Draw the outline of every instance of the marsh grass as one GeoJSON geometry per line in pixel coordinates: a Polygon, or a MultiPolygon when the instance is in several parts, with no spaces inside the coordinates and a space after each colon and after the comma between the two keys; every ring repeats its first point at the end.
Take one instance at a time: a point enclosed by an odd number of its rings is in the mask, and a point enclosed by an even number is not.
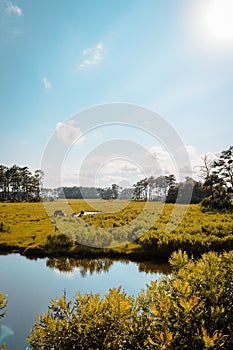
{"type": "MultiPolygon", "coordinates": [[[[55,209],[59,208],[66,213],[67,201],[63,200],[46,203],[46,211],[42,203],[0,203],[0,221],[6,229],[0,232],[0,251],[11,250],[17,249],[24,253],[36,255],[67,255],[110,254],[130,256],[134,254],[167,259],[173,251],[180,249],[185,250],[191,255],[198,256],[203,253],[210,250],[220,251],[233,249],[233,217],[232,213],[202,212],[199,205],[191,205],[185,209],[183,205],[179,205],[156,203],[148,203],[145,210],[145,203],[139,202],[121,203],[123,209],[112,213],[103,212],[93,215],[89,215],[74,219],[70,214],[64,217],[54,218],[53,214],[55,209]],[[186,209],[185,217],[182,217],[186,209]],[[95,247],[103,248],[96,250],[95,247]]],[[[83,200],[69,200],[70,212],[95,211],[96,205],[91,206],[83,200]]],[[[105,211],[108,206],[108,201],[104,201],[105,211]]]]}

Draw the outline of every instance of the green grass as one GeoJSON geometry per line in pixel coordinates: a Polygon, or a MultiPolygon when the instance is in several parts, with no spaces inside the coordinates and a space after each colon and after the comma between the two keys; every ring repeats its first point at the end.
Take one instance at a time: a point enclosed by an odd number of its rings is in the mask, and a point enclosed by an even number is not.
{"type": "Polygon", "coordinates": [[[233,215],[229,213],[222,213],[202,212],[199,205],[189,205],[191,206],[156,203],[132,202],[118,201],[112,202],[94,200],[88,203],[83,200],[59,200],[52,202],[46,202],[46,211],[42,203],[0,203],[0,224],[2,223],[2,232],[0,232],[0,252],[18,250],[22,253],[41,256],[65,255],[70,256],[104,256],[149,257],[167,259],[173,251],[180,249],[185,250],[191,255],[198,256],[210,250],[219,251],[228,251],[233,249],[233,215]],[[70,213],[82,211],[101,210],[99,214],[84,216],[80,218],[72,218],[70,213]],[[53,218],[54,209],[61,209],[68,215],[64,217],[53,218]],[[112,212],[106,213],[109,208],[112,212]]]}

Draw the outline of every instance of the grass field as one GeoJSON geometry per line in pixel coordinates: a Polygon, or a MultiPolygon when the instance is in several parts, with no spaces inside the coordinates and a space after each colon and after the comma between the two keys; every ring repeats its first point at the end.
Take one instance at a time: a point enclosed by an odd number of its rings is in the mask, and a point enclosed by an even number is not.
{"type": "Polygon", "coordinates": [[[233,215],[229,213],[203,213],[198,205],[192,205],[188,206],[156,203],[113,201],[113,202],[93,200],[91,204],[82,200],[59,200],[52,202],[46,202],[46,210],[43,203],[0,203],[0,252],[8,252],[18,250],[22,253],[35,256],[91,256],[101,255],[135,257],[147,257],[167,259],[173,251],[180,249],[185,250],[191,255],[199,256],[203,253],[211,250],[218,251],[228,251],[233,249],[233,215]],[[84,216],[80,218],[71,217],[71,212],[80,212],[81,210],[90,211],[101,210],[98,214],[84,216]],[[58,208],[63,210],[68,216],[54,218],[53,213],[58,208]],[[104,211],[109,209],[110,213],[104,211]]]}

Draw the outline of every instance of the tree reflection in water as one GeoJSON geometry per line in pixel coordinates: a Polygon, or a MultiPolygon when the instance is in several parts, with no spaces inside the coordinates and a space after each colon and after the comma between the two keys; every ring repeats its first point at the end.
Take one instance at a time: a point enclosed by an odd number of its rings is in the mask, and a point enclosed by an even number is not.
{"type": "Polygon", "coordinates": [[[156,263],[153,261],[142,261],[137,263],[139,271],[139,272],[152,273],[160,273],[166,275],[172,274],[171,273],[171,266],[167,263],[156,263]]]}
{"type": "MultiPolygon", "coordinates": [[[[117,259],[103,258],[93,259],[81,258],[83,259],[59,257],[61,258],[49,258],[46,262],[46,266],[52,269],[56,269],[60,272],[67,273],[72,273],[77,267],[82,277],[85,277],[88,273],[91,275],[95,273],[108,272],[110,268],[114,263],[115,261],[119,261],[125,264],[129,264],[131,260],[123,259],[117,259]]],[[[152,261],[141,261],[139,262],[133,262],[138,265],[139,272],[152,273],[161,273],[166,275],[171,273],[171,269],[168,263],[163,263],[159,264],[152,261]]]]}
{"type": "Polygon", "coordinates": [[[106,258],[100,259],[86,259],[68,258],[62,257],[60,258],[49,258],[46,262],[46,266],[52,269],[55,269],[60,271],[61,272],[65,272],[69,273],[74,271],[75,268],[79,268],[80,273],[82,277],[85,277],[89,272],[91,275],[94,273],[108,272],[110,267],[114,264],[114,260],[106,258]]]}

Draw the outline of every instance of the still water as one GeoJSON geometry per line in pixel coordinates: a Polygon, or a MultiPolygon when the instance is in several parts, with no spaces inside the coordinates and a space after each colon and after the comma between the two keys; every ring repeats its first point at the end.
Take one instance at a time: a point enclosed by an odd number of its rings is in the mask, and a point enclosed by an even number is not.
{"type": "Polygon", "coordinates": [[[111,288],[121,286],[129,294],[136,296],[141,289],[152,280],[158,279],[161,275],[170,273],[168,265],[164,264],[160,265],[150,262],[144,262],[136,263],[125,260],[97,259],[93,260],[87,259],[73,259],[59,258],[30,260],[17,254],[0,256],[0,291],[8,295],[8,299],[7,316],[0,321],[0,345],[2,340],[7,341],[7,350],[25,350],[28,345],[26,339],[32,326],[36,320],[35,315],[46,313],[49,300],[59,297],[66,291],[67,299],[71,300],[75,297],[77,289],[83,294],[88,292],[99,293],[102,295],[111,288]]]}

